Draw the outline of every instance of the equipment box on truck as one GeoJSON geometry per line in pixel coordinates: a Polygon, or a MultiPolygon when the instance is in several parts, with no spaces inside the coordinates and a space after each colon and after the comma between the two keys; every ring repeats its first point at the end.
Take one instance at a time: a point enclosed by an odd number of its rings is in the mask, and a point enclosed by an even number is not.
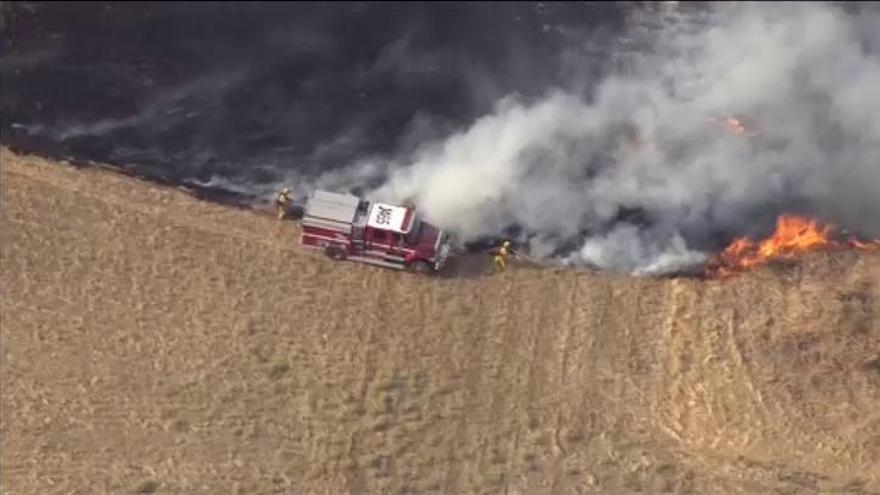
{"type": "Polygon", "coordinates": [[[301,245],[322,250],[334,260],[352,260],[392,268],[423,272],[439,271],[443,268],[449,255],[450,247],[449,236],[440,229],[421,219],[414,209],[364,200],[355,196],[324,191],[316,191],[309,197],[305,206],[302,224],[301,245]]]}

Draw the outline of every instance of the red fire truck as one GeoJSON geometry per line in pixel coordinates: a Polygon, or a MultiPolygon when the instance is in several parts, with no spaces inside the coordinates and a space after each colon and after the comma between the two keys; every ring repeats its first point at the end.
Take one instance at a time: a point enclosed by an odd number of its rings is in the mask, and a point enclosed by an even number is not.
{"type": "Polygon", "coordinates": [[[352,260],[390,268],[401,269],[422,273],[436,272],[443,268],[449,256],[451,245],[449,235],[438,228],[421,219],[414,209],[365,200],[354,196],[324,191],[315,191],[308,199],[303,212],[301,244],[307,247],[321,249],[334,260],[352,260]]]}

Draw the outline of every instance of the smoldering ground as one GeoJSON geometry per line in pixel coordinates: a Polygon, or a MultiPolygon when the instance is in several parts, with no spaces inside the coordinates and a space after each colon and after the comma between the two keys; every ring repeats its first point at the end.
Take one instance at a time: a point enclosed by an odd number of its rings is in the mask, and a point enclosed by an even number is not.
{"type": "MultiPolygon", "coordinates": [[[[371,155],[395,156],[429,139],[437,139],[491,109],[492,102],[510,92],[536,94],[554,80],[561,69],[560,53],[581,30],[608,44],[622,22],[621,8],[611,4],[584,5],[507,3],[302,3],[78,4],[18,2],[7,6],[3,61],[3,140],[32,148],[51,148],[101,161],[132,164],[144,173],[177,178],[243,182],[260,190],[284,172],[311,179],[371,155]]],[[[605,52],[598,52],[594,64],[597,71],[605,52]]]]}
{"type": "MultiPolygon", "coordinates": [[[[200,43],[192,38],[166,49],[162,56],[191,61],[198,69],[176,69],[137,98],[128,111],[71,121],[61,118],[28,121],[27,90],[14,85],[12,98],[3,92],[19,136],[41,136],[54,143],[90,143],[91,151],[111,161],[134,161],[144,170],[249,193],[266,200],[281,183],[292,184],[300,197],[316,187],[350,191],[392,201],[413,198],[429,219],[469,241],[514,232],[534,256],[562,264],[589,265],[647,275],[675,271],[699,263],[734,235],[765,233],[780,212],[805,213],[869,236],[880,235],[880,62],[875,27],[880,24],[876,8],[819,3],[413,5],[396,10],[386,5],[300,8],[295,13],[261,5],[263,16],[240,7],[238,22],[218,20],[232,34],[200,43]],[[731,115],[741,119],[748,133],[734,133],[719,123],[731,115]],[[270,25],[266,9],[287,21],[270,25]]],[[[180,30],[201,12],[165,11],[154,15],[153,21],[132,21],[143,37],[180,30]]],[[[30,48],[44,64],[52,43],[34,43],[30,48]]]]}

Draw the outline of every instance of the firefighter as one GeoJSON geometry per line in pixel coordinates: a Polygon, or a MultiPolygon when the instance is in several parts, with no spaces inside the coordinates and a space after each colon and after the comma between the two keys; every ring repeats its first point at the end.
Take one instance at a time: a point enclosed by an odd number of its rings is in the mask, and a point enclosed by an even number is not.
{"type": "Polygon", "coordinates": [[[506,240],[502,243],[501,247],[497,249],[493,258],[494,265],[498,271],[506,271],[508,257],[512,254],[517,254],[512,250],[510,241],[506,240]]]}
{"type": "Polygon", "coordinates": [[[288,212],[289,206],[291,202],[290,191],[289,187],[284,187],[277,197],[275,203],[276,205],[277,217],[279,220],[284,219],[288,212]]]}

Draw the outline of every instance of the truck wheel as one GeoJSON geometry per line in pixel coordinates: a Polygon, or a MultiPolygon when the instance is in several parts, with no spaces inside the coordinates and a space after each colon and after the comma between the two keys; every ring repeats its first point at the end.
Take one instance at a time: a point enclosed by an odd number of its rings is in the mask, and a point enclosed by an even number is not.
{"type": "Polygon", "coordinates": [[[330,258],[336,261],[340,261],[345,259],[346,255],[345,251],[341,248],[337,246],[330,245],[325,248],[325,254],[330,258]]]}
{"type": "Polygon", "coordinates": [[[415,273],[422,274],[427,274],[432,271],[430,266],[427,262],[422,260],[418,260],[408,265],[409,270],[415,273]]]}

